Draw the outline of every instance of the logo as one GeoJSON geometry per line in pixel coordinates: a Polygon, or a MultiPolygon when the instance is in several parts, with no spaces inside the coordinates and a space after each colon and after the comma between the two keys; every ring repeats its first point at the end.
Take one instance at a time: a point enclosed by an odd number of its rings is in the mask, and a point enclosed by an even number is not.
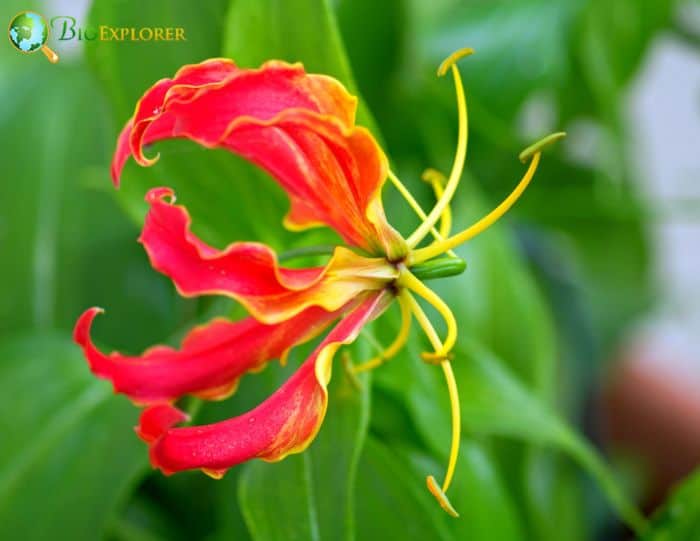
{"type": "Polygon", "coordinates": [[[46,21],[40,14],[30,11],[25,11],[16,15],[10,22],[8,29],[8,34],[11,44],[19,51],[26,54],[32,54],[40,49],[51,63],[57,63],[59,59],[58,55],[46,45],[50,32],[46,21]]]}
{"type": "Polygon", "coordinates": [[[107,25],[88,26],[84,27],[78,26],[76,18],[69,16],[54,16],[49,23],[56,34],[59,41],[77,40],[82,41],[130,41],[134,42],[161,41],[186,41],[185,29],[181,27],[153,27],[149,26],[139,27],[118,27],[107,25]]]}
{"type": "Polygon", "coordinates": [[[59,59],[58,55],[46,45],[52,29],[58,41],[90,41],[115,42],[186,41],[185,29],[181,27],[118,27],[107,25],[103,25],[80,27],[74,17],[62,15],[51,18],[49,26],[44,17],[38,13],[31,11],[23,11],[16,15],[10,22],[8,29],[8,36],[13,47],[22,53],[29,54],[41,50],[51,63],[57,63],[59,59]]]}

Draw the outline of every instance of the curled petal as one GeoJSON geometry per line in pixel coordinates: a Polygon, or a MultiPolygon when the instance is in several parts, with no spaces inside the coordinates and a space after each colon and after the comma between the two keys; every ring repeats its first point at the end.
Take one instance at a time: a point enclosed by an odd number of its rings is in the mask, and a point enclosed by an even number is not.
{"type": "Polygon", "coordinates": [[[142,147],[158,140],[174,136],[175,120],[186,123],[179,130],[205,132],[214,138],[226,129],[229,119],[243,115],[261,119],[269,118],[287,108],[303,108],[334,116],[349,125],[354,123],[357,100],[335,79],[321,75],[307,75],[300,64],[289,64],[277,61],[269,61],[257,70],[239,68],[229,59],[210,59],[199,64],[187,65],[180,69],[173,78],[162,79],[154,84],[137,103],[134,114],[123,130],[119,138],[112,165],[112,180],[118,186],[122,169],[129,156],[133,156],[142,166],[154,163],[143,155],[142,147]],[[172,114],[169,109],[187,107],[191,113],[187,116],[172,114]]]}
{"type": "Polygon", "coordinates": [[[155,441],[166,431],[173,426],[179,423],[189,421],[188,415],[172,405],[166,403],[152,406],[144,410],[141,415],[139,420],[139,424],[135,429],[138,436],[145,442],[150,443],[155,441]]]}
{"type": "Polygon", "coordinates": [[[387,176],[387,159],[368,130],[354,126],[356,101],[339,82],[329,77],[306,74],[301,65],[272,61],[255,70],[235,69],[217,82],[208,82],[198,86],[177,84],[176,79],[160,81],[149,90],[141,101],[149,106],[140,106],[122,131],[113,162],[113,177],[116,184],[126,158],[131,154],[141,166],[154,163],[142,154],[143,145],[167,138],[187,138],[207,147],[223,147],[243,156],[267,171],[287,192],[292,202],[284,224],[293,229],[301,229],[325,224],[335,229],[348,243],[372,253],[386,254],[394,261],[406,255],[406,246],[399,234],[386,222],[380,198],[380,189],[387,176]]]}
{"type": "Polygon", "coordinates": [[[190,218],[185,208],[172,204],[173,192],[166,188],[155,188],[149,192],[146,198],[150,205],[140,240],[146,249],[153,267],[171,278],[182,296],[215,294],[231,296],[242,303],[257,320],[270,324],[291,318],[309,306],[319,306],[330,312],[337,310],[363,292],[382,289],[397,277],[398,271],[383,258],[365,258],[339,246],[327,266],[305,269],[291,269],[280,267],[274,252],[263,244],[248,242],[233,243],[220,252],[201,241],[190,230],[190,218]]]}
{"type": "MultiPolygon", "coordinates": [[[[132,133],[142,133],[148,127],[152,125],[154,119],[159,118],[160,109],[167,93],[173,88],[202,89],[213,84],[219,84],[221,80],[240,71],[230,59],[211,59],[196,65],[187,65],[180,69],[173,78],[162,79],[154,84],[142,97],[137,103],[133,117],[127,123],[120,134],[113,159],[111,170],[113,182],[118,186],[121,172],[125,163],[131,155],[131,143],[132,133]]],[[[160,132],[160,137],[164,137],[172,129],[172,125],[167,126],[165,122],[160,122],[152,131],[153,136],[160,132]]],[[[139,148],[139,158],[145,163],[150,163],[143,155],[139,148]]]]}
{"type": "Polygon", "coordinates": [[[216,320],[193,330],[186,336],[179,350],[164,346],[153,347],[140,356],[126,356],[116,352],[106,355],[96,348],[90,337],[90,328],[95,317],[102,309],[92,307],[81,316],[75,326],[74,339],[81,347],[93,373],[112,382],[116,392],[125,394],[137,404],[150,404],[173,400],[188,394],[207,399],[223,399],[234,391],[242,375],[261,370],[269,360],[283,357],[288,349],[317,335],[343,311],[352,307],[348,306],[337,312],[329,312],[317,307],[309,308],[283,323],[272,325],[264,325],[251,317],[235,322],[216,320]]]}
{"type": "Polygon", "coordinates": [[[179,471],[199,468],[216,477],[220,477],[229,467],[257,457],[267,461],[277,461],[292,453],[300,452],[308,446],[320,428],[327,406],[327,385],[330,379],[333,355],[340,346],[352,342],[357,336],[363,326],[381,313],[391,300],[391,293],[383,292],[368,296],[336,326],[293,375],[276,392],[254,409],[240,416],[215,424],[180,428],[170,428],[164,424],[160,438],[151,443],[150,455],[152,465],[169,474],[179,471]]]}

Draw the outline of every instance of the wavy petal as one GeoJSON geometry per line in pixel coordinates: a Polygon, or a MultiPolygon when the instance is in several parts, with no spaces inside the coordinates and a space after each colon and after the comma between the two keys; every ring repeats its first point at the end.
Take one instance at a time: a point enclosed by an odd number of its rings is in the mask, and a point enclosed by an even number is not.
{"type": "Polygon", "coordinates": [[[90,338],[90,331],[93,320],[102,309],[90,308],[79,318],[74,331],[74,341],[82,347],[93,374],[111,381],[116,392],[124,394],[138,404],[150,404],[174,400],[188,394],[207,399],[221,399],[231,395],[244,373],[260,371],[269,360],[283,357],[290,348],[317,335],[342,313],[351,308],[351,304],[338,311],[329,312],[317,307],[309,308],[285,322],[274,325],[264,325],[251,317],[235,322],[219,319],[192,330],[183,340],[181,348],[177,350],[166,346],[157,346],[149,349],[140,356],[126,356],[116,352],[106,355],[96,348],[90,338]]]}
{"type": "Polygon", "coordinates": [[[172,136],[176,118],[182,131],[205,131],[213,137],[225,130],[230,119],[244,115],[262,119],[271,117],[285,109],[299,107],[333,115],[348,125],[354,123],[357,100],[336,80],[322,75],[307,75],[300,64],[271,61],[256,70],[239,68],[229,59],[211,59],[198,64],[183,66],[173,78],[163,79],[155,83],[137,103],[133,117],[128,121],[119,138],[112,165],[112,180],[117,186],[125,162],[131,154],[142,165],[153,164],[142,152],[142,146],[172,136]],[[190,115],[175,114],[183,108],[189,109],[190,115]]]}
{"type": "Polygon", "coordinates": [[[201,241],[190,230],[190,218],[185,208],[173,204],[173,192],[166,188],[155,188],[149,192],[146,198],[150,205],[140,240],[146,249],[153,267],[171,278],[182,296],[213,295],[227,295],[240,301],[257,320],[271,325],[294,316],[310,306],[319,306],[330,312],[337,310],[363,292],[382,289],[398,276],[398,270],[383,258],[365,258],[339,246],[327,266],[305,269],[289,269],[278,266],[276,255],[270,248],[260,243],[246,242],[233,243],[220,252],[201,241]]]}
{"type": "Polygon", "coordinates": [[[130,152],[141,165],[151,165],[156,160],[146,158],[142,151],[143,145],[167,138],[185,137],[208,147],[224,147],[247,158],[267,171],[287,192],[292,202],[284,224],[293,229],[302,229],[325,224],[333,228],[350,244],[372,253],[387,254],[393,261],[402,258],[407,250],[402,238],[386,221],[381,203],[380,189],[387,176],[387,159],[368,130],[353,125],[357,99],[350,96],[342,85],[330,77],[306,74],[301,65],[272,61],[255,70],[236,69],[219,81],[196,85],[176,84],[177,79],[160,81],[146,93],[132,120],[125,127],[120,136],[113,162],[113,177],[116,183],[124,163],[130,152]]]}
{"type": "Polygon", "coordinates": [[[167,414],[145,411],[141,421],[142,425],[137,431],[147,433],[150,440],[151,464],[168,474],[183,470],[201,469],[211,476],[220,477],[232,466],[254,458],[270,461],[277,461],[292,453],[301,452],[309,445],[318,431],[325,414],[327,403],[327,385],[331,376],[332,359],[339,346],[353,342],[364,325],[381,314],[392,299],[391,293],[383,292],[368,296],[334,328],[303,364],[276,392],[254,409],[240,416],[215,424],[180,428],[171,428],[177,421],[178,414],[175,408],[167,414]],[[166,416],[169,423],[147,422],[151,416],[162,419],[166,416]],[[163,429],[159,438],[153,431],[154,426],[163,429]]]}

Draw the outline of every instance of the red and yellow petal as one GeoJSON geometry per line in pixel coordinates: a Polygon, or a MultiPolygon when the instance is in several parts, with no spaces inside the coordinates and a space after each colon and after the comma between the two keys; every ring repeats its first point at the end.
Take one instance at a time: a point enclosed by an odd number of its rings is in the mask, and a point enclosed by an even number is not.
{"type": "MultiPolygon", "coordinates": [[[[202,89],[213,84],[217,84],[231,75],[240,71],[230,59],[210,59],[196,65],[187,65],[180,69],[172,79],[168,78],[159,80],[147,91],[137,103],[133,117],[128,121],[119,136],[112,164],[111,172],[114,183],[118,185],[121,172],[125,163],[131,155],[131,139],[139,139],[137,134],[142,133],[158,118],[164,100],[168,92],[174,88],[197,88],[202,89]]],[[[160,132],[160,138],[165,136],[173,126],[166,126],[166,122],[161,122],[152,131],[151,136],[155,136],[156,132],[160,132]]],[[[144,163],[149,163],[139,147],[139,159],[144,163]]]]}
{"type": "Polygon", "coordinates": [[[185,395],[193,395],[207,399],[223,399],[231,394],[244,374],[261,370],[269,360],[280,358],[292,347],[316,336],[342,313],[352,307],[352,303],[336,312],[329,312],[317,307],[308,308],[285,322],[273,325],[265,325],[251,317],[235,322],[219,319],[194,329],[184,338],[180,350],[158,345],[137,356],[128,356],[115,352],[108,355],[96,348],[90,337],[92,322],[101,309],[92,307],[80,317],[75,326],[74,340],[81,347],[93,373],[112,382],[115,391],[126,395],[137,404],[150,404],[174,400],[185,395]]]}
{"type": "Polygon", "coordinates": [[[310,306],[318,306],[330,312],[336,311],[363,292],[383,289],[399,275],[397,269],[383,258],[363,257],[339,246],[326,266],[306,269],[290,269],[279,266],[276,255],[270,248],[260,243],[246,242],[233,243],[223,250],[218,250],[204,243],[193,234],[190,228],[190,218],[185,208],[173,204],[173,192],[166,188],[155,188],[146,196],[150,206],[140,240],[148,254],[153,267],[171,278],[182,296],[213,295],[225,295],[236,299],[243,304],[256,319],[267,324],[278,323],[296,315],[310,306]]]}
{"type": "Polygon", "coordinates": [[[142,146],[166,138],[187,138],[207,147],[224,147],[249,159],[267,171],[287,192],[291,201],[291,210],[284,222],[288,227],[299,229],[324,224],[335,229],[350,244],[372,253],[388,255],[391,260],[401,260],[407,250],[402,238],[386,221],[381,204],[380,189],[387,176],[387,159],[368,130],[354,126],[356,101],[338,81],[326,76],[306,74],[300,64],[291,65],[272,60],[256,70],[235,69],[219,82],[208,82],[199,86],[173,83],[178,79],[161,81],[146,93],[134,117],[127,125],[120,136],[113,163],[113,174],[115,183],[130,152],[141,165],[153,164],[142,153],[142,146]]]}
{"type": "Polygon", "coordinates": [[[167,474],[185,470],[200,469],[216,477],[222,476],[229,467],[254,458],[270,461],[277,461],[292,453],[301,452],[308,446],[318,432],[327,407],[327,385],[330,379],[333,357],[339,346],[353,342],[364,325],[381,314],[393,297],[389,292],[384,292],[368,296],[336,326],[293,375],[273,394],[253,410],[232,419],[207,425],[179,428],[172,428],[182,414],[177,408],[153,410],[145,410],[137,433],[144,433],[149,444],[152,465],[167,474]],[[155,434],[154,428],[163,430],[160,435],[155,434]]]}
{"type": "Polygon", "coordinates": [[[121,132],[112,164],[112,176],[114,183],[118,185],[123,165],[132,153],[138,164],[149,165],[155,162],[143,156],[142,146],[172,136],[177,119],[180,132],[196,131],[216,139],[232,119],[243,115],[263,119],[268,118],[288,108],[304,108],[332,115],[349,125],[354,122],[357,100],[336,80],[326,76],[306,74],[300,64],[289,64],[278,61],[269,61],[259,69],[241,69],[228,59],[211,59],[198,64],[183,66],[173,78],[163,79],[154,84],[138,102],[133,116],[121,132]]]}

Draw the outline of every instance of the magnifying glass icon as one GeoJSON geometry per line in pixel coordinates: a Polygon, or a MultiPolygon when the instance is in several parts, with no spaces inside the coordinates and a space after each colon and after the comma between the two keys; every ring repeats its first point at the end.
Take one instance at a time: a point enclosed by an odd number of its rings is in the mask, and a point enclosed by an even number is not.
{"type": "Polygon", "coordinates": [[[9,39],[13,46],[19,51],[23,53],[28,54],[41,50],[51,63],[57,63],[59,59],[58,55],[45,44],[48,40],[50,31],[45,19],[38,13],[30,11],[23,11],[18,14],[12,19],[8,28],[8,33],[9,39]]]}

